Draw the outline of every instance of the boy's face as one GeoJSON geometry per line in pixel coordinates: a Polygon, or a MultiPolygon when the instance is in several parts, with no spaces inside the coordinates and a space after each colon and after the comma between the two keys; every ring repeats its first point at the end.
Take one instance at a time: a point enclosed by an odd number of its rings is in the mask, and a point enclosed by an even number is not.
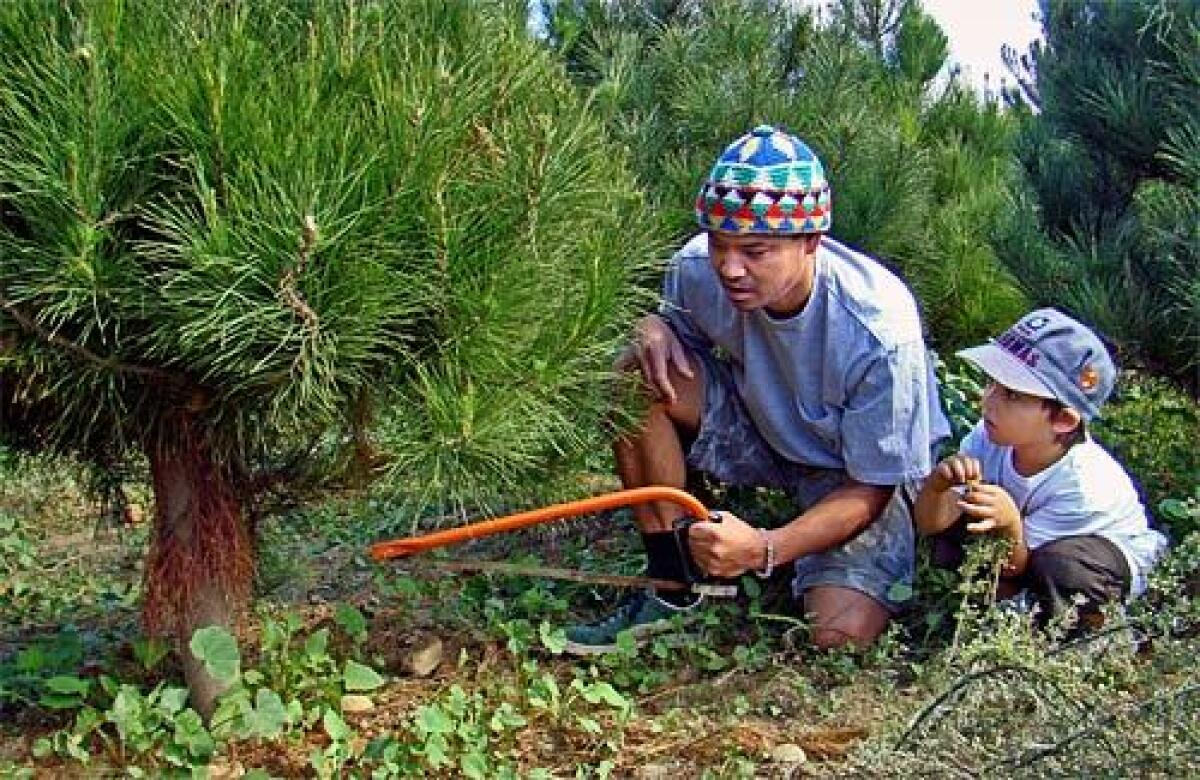
{"type": "Polygon", "coordinates": [[[997,445],[1019,447],[1054,442],[1061,431],[1061,423],[1056,419],[1056,415],[1043,398],[1018,391],[993,381],[985,388],[982,400],[982,409],[984,424],[990,439],[997,445]]]}
{"type": "Polygon", "coordinates": [[[711,262],[731,303],[740,311],[750,311],[763,308],[779,316],[788,316],[796,313],[803,307],[811,290],[813,255],[819,242],[818,234],[793,237],[751,235],[733,236],[715,232],[709,232],[709,252],[711,262]]]}

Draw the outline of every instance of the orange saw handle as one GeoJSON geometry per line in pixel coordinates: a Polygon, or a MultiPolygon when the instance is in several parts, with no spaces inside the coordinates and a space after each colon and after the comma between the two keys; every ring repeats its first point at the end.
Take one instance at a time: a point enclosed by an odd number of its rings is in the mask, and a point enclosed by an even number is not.
{"type": "Polygon", "coordinates": [[[538,524],[597,512],[609,509],[658,501],[666,501],[678,504],[695,520],[707,520],[712,515],[699,500],[683,490],[660,486],[651,486],[618,491],[470,524],[424,535],[377,543],[370,548],[370,555],[377,561],[406,556],[495,534],[511,531],[538,524]]]}

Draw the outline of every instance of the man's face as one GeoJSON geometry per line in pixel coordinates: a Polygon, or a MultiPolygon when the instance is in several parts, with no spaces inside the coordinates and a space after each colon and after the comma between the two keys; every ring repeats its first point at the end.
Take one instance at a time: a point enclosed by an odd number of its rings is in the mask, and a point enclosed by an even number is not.
{"type": "Polygon", "coordinates": [[[806,303],[812,284],[813,256],[820,237],[813,235],[793,237],[750,235],[731,235],[709,232],[709,255],[714,268],[731,303],[740,311],[750,311],[763,308],[778,316],[787,316],[797,313],[806,303]]]}

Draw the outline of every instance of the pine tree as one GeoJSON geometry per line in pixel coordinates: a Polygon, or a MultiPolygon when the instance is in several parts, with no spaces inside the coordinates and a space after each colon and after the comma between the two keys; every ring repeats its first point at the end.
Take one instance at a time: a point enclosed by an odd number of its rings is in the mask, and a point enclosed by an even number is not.
{"type": "Polygon", "coordinates": [[[1008,52],[1022,88],[1007,97],[1023,111],[1024,125],[1017,148],[1028,193],[1015,201],[1011,226],[1002,233],[1005,259],[1034,300],[1070,307],[1113,337],[1129,360],[1200,387],[1200,302],[1195,281],[1200,275],[1200,237],[1196,217],[1200,163],[1200,4],[1179,0],[1044,0],[1041,10],[1044,39],[1022,58],[1008,52]]]}
{"type": "MultiPolygon", "coordinates": [[[[145,571],[145,613],[149,629],[185,640],[201,625],[229,625],[249,593],[254,551],[248,508],[267,488],[339,473],[357,454],[369,460],[361,470],[411,497],[410,505],[479,505],[534,495],[584,457],[605,408],[603,373],[637,303],[628,283],[657,251],[626,165],[550,58],[529,40],[519,7],[417,0],[363,4],[316,0],[158,3],[146,0],[0,3],[0,441],[107,465],[145,458],[155,493],[155,531],[145,571]]],[[[185,670],[197,705],[210,709],[218,689],[185,651],[185,670]]]]}

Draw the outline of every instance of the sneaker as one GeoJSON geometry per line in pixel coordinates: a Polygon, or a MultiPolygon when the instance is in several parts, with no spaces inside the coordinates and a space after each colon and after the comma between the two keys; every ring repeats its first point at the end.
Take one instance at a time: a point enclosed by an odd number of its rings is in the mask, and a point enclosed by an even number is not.
{"type": "Polygon", "coordinates": [[[652,636],[668,631],[675,625],[672,619],[679,615],[686,621],[693,618],[702,598],[687,606],[675,606],[659,598],[650,591],[634,591],[623,600],[614,613],[593,623],[571,627],[566,630],[565,652],[578,656],[596,655],[614,652],[618,649],[617,638],[622,631],[629,631],[638,647],[645,645],[652,636]]]}
{"type": "Polygon", "coordinates": [[[1027,589],[1023,589],[1012,596],[1003,599],[997,600],[995,605],[997,610],[1003,613],[1011,613],[1021,615],[1027,615],[1032,614],[1037,607],[1037,600],[1027,589]]]}

